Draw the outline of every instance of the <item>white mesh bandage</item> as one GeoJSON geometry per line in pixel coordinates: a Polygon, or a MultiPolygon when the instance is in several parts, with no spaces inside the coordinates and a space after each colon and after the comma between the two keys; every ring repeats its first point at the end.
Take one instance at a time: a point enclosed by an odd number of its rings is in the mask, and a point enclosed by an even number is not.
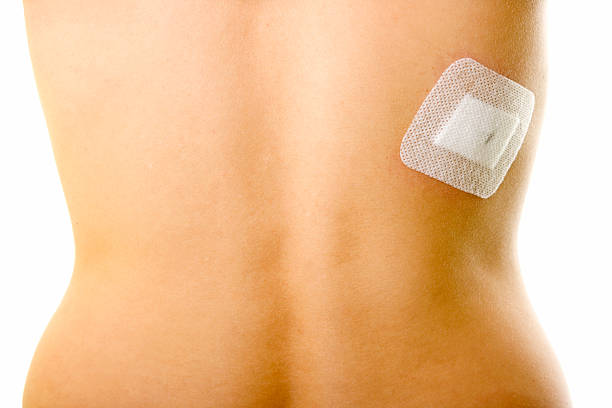
{"type": "Polygon", "coordinates": [[[534,106],[534,94],[519,84],[491,70],[471,59],[465,58],[454,62],[442,75],[418,111],[401,144],[400,157],[405,165],[459,189],[483,198],[488,198],[497,190],[520,149],[529,126],[534,106]]]}

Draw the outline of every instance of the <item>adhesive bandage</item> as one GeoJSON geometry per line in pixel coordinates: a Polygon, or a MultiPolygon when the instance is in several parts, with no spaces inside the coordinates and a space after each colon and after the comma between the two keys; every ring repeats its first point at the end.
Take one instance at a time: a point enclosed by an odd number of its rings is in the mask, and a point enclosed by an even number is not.
{"type": "Polygon", "coordinates": [[[409,167],[461,190],[486,199],[497,190],[521,147],[531,121],[535,98],[531,91],[469,58],[464,58],[453,63],[442,75],[419,109],[402,141],[400,155],[402,162],[409,167]]]}

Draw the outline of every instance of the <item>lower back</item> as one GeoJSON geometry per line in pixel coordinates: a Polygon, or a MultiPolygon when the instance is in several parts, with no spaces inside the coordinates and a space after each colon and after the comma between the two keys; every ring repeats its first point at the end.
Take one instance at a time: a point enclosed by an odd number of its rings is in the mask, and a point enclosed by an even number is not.
{"type": "Polygon", "coordinates": [[[36,352],[26,386],[25,407],[101,407],[416,406],[458,406],[549,403],[563,394],[562,379],[524,294],[514,255],[515,230],[537,127],[532,132],[501,189],[489,200],[478,199],[404,167],[399,158],[400,140],[422,100],[448,64],[469,55],[539,92],[542,72],[536,28],[538,10],[519,5],[503,9],[473,2],[439,1],[415,5],[404,2],[313,2],[289,4],[278,1],[230,2],[104,2],[83,7],[82,2],[25,2],[32,60],[75,235],[76,257],[72,281],[36,352]],[[530,52],[516,56],[515,47],[530,52]]]}

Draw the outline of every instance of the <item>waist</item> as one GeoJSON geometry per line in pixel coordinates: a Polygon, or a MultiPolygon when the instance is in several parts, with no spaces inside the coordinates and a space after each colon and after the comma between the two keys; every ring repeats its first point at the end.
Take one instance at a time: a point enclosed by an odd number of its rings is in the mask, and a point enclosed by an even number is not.
{"type": "Polygon", "coordinates": [[[449,270],[433,279],[431,274],[413,272],[412,278],[391,259],[379,259],[375,270],[354,264],[325,269],[300,267],[289,270],[252,268],[211,271],[204,267],[161,270],[135,264],[78,265],[69,288],[40,343],[29,373],[25,396],[45,406],[217,406],[229,407],[388,406],[421,406],[425,400],[445,407],[458,402],[451,394],[461,393],[460,398],[485,403],[496,393],[527,389],[539,392],[547,385],[542,373],[550,373],[551,359],[517,279],[487,279],[486,275],[449,270]],[[438,393],[437,387],[444,387],[446,393],[438,393]]]}

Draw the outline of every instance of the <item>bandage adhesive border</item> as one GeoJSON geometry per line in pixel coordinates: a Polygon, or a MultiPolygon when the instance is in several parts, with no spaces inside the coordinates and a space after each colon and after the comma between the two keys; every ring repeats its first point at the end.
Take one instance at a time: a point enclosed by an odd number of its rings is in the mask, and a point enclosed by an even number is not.
{"type": "Polygon", "coordinates": [[[400,148],[400,158],[406,166],[459,189],[486,199],[495,193],[515,159],[523,142],[531,121],[535,100],[533,92],[470,58],[461,58],[446,69],[419,109],[403,138],[400,148]]]}

